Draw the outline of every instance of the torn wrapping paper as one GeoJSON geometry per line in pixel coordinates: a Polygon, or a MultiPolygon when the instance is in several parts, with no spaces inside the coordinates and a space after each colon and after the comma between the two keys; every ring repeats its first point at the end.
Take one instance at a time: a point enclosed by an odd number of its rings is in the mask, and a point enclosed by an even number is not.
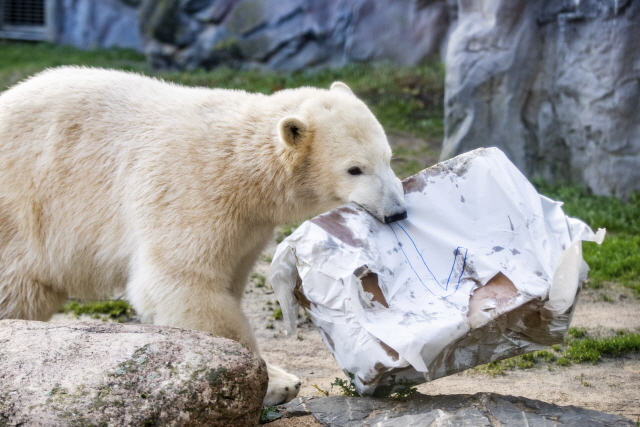
{"type": "Polygon", "coordinates": [[[561,342],[568,328],[581,284],[586,278],[588,268],[582,258],[581,241],[602,241],[605,230],[599,230],[597,235],[581,221],[565,216],[559,203],[540,195],[500,150],[493,148],[475,150],[429,168],[403,182],[408,219],[385,225],[357,205],[347,205],[307,221],[278,246],[271,268],[270,279],[280,301],[288,331],[293,332],[300,304],[305,309],[343,370],[352,375],[359,393],[371,394],[407,380],[418,383],[439,378],[482,364],[518,355],[561,342]]]}

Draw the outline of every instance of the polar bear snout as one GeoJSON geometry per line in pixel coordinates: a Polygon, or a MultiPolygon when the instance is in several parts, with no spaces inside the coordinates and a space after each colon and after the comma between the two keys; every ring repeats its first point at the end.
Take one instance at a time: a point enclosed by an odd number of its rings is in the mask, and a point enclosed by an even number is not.
{"type": "Polygon", "coordinates": [[[405,211],[389,216],[385,216],[383,221],[387,224],[406,219],[407,218],[407,214],[406,209],[405,211]]]}

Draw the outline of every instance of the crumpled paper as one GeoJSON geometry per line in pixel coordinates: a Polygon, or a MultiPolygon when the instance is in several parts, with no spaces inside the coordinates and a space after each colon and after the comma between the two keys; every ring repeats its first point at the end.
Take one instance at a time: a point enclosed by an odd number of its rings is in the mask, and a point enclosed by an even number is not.
{"type": "Polygon", "coordinates": [[[356,204],[346,205],[305,222],[278,247],[271,266],[270,279],[279,299],[288,333],[294,332],[299,306],[304,308],[345,373],[352,374],[358,392],[365,394],[392,388],[406,381],[420,383],[456,373],[475,366],[537,350],[561,342],[569,326],[579,290],[587,275],[588,268],[582,257],[582,241],[602,242],[606,230],[594,234],[586,224],[563,213],[560,203],[541,196],[499,149],[489,148],[475,150],[429,168],[403,181],[408,219],[384,225],[356,204]]]}

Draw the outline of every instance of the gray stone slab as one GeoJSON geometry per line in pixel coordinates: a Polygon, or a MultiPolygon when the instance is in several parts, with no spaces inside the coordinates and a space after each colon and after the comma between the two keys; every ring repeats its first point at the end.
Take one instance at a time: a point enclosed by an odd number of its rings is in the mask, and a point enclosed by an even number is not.
{"type": "Polygon", "coordinates": [[[526,398],[486,393],[479,393],[475,395],[439,395],[435,396],[417,395],[406,400],[363,398],[336,396],[320,398],[298,398],[288,404],[278,407],[278,411],[286,418],[312,414],[323,425],[329,427],[363,427],[367,426],[390,427],[429,426],[437,427],[448,426],[465,426],[484,427],[509,426],[548,427],[555,426],[578,427],[619,427],[636,426],[633,422],[623,417],[571,406],[564,407],[526,398]]]}

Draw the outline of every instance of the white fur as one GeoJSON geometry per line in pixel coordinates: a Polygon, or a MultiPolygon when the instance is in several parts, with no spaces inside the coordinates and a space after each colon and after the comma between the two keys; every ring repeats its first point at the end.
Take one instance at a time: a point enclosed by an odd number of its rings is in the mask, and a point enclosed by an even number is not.
{"type": "MultiPolygon", "coordinates": [[[[96,69],[64,67],[44,72],[0,94],[0,317],[47,320],[70,295],[83,298],[105,297],[124,287],[133,306],[147,322],[209,332],[239,341],[258,352],[252,330],[240,306],[249,271],[277,225],[308,217],[350,201],[361,204],[380,219],[404,210],[401,185],[389,167],[391,153],[382,128],[368,109],[341,83],[332,90],[305,88],[282,91],[270,96],[238,91],[183,87],[134,74],[96,69]],[[353,165],[362,168],[363,174],[355,177],[347,172],[353,165]]],[[[278,368],[269,367],[270,383],[265,403],[276,404],[296,396],[300,380],[278,368]]]]}

